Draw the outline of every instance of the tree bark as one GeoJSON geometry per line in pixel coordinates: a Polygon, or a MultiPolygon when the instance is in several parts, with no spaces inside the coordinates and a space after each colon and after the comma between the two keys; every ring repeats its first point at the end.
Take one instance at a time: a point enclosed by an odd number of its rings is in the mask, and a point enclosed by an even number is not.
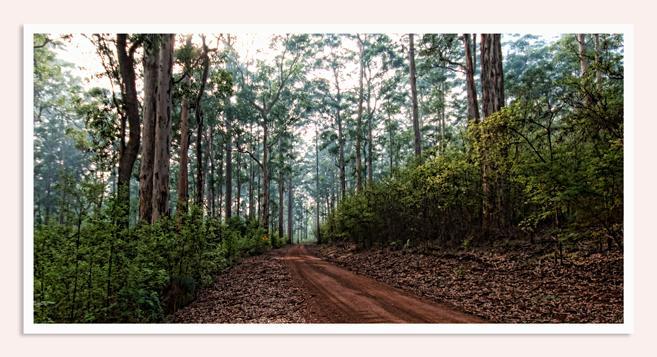
{"type": "Polygon", "coordinates": [[[292,244],[293,240],[293,196],[292,175],[288,179],[288,194],[287,203],[288,209],[287,226],[288,244],[292,244]]]}
{"type": "Polygon", "coordinates": [[[153,190],[153,210],[152,222],[157,221],[160,217],[169,213],[169,165],[170,155],[169,148],[171,137],[171,82],[173,59],[174,35],[162,35],[161,42],[162,40],[159,56],[160,67],[158,75],[157,98],[157,116],[155,130],[155,148],[154,157],[153,190]]]}
{"type": "Polygon", "coordinates": [[[338,130],[338,142],[339,146],[338,151],[339,158],[338,163],[339,168],[340,192],[340,198],[344,200],[346,193],[346,181],[345,168],[344,147],[345,143],[342,124],[341,111],[341,90],[339,84],[339,75],[338,71],[336,67],[334,67],[333,70],[336,88],[337,92],[336,97],[336,119],[338,130]]]}
{"type": "MultiPolygon", "coordinates": [[[[390,125],[388,129],[389,143],[389,165],[390,177],[394,176],[393,175],[394,169],[394,140],[393,136],[394,134],[391,126],[390,125]]],[[[388,119],[390,122],[390,118],[388,113],[388,119]]]]}
{"type": "Polygon", "coordinates": [[[235,173],[237,178],[236,191],[236,206],[235,208],[236,212],[236,216],[239,217],[241,209],[241,188],[242,184],[241,177],[241,170],[242,166],[240,150],[241,150],[241,137],[238,131],[236,141],[237,150],[236,156],[237,154],[237,168],[235,173]]]}
{"type": "Polygon", "coordinates": [[[178,186],[177,210],[183,214],[187,212],[188,196],[188,166],[189,134],[189,107],[187,98],[183,98],[181,103],[180,144],[180,162],[178,186]]]}
{"type": "MultiPolygon", "coordinates": [[[[470,44],[470,34],[464,34],[463,37],[466,63],[465,67],[466,75],[466,88],[468,103],[468,119],[473,120],[476,125],[480,122],[480,118],[479,105],[477,95],[476,85],[474,77],[476,65],[476,53],[474,49],[476,49],[476,34],[473,34],[472,43],[472,49],[470,44]]],[[[478,153],[482,159],[479,164],[480,180],[479,184],[483,191],[488,191],[488,187],[484,162],[483,160],[485,152],[480,145],[478,153]]],[[[483,194],[480,202],[481,208],[480,214],[482,218],[482,229],[484,226],[483,217],[488,217],[488,211],[485,194],[483,194]]],[[[479,140],[479,127],[475,133],[476,140],[479,140]]]]}
{"type": "MultiPolygon", "coordinates": [[[[255,174],[255,162],[252,160],[250,160],[249,168],[250,170],[248,194],[249,199],[248,210],[248,215],[249,219],[253,219],[255,216],[254,188],[255,174]]],[[[253,141],[253,136],[252,123],[250,126],[250,132],[253,141]]],[[[254,152],[255,147],[251,142],[251,151],[254,152]]]]}
{"type": "Polygon", "coordinates": [[[322,243],[321,237],[320,220],[320,206],[321,202],[320,193],[319,165],[319,148],[318,143],[319,133],[316,127],[315,139],[316,163],[316,174],[315,178],[316,182],[316,193],[315,197],[316,203],[316,229],[317,243],[322,243]]]}
{"type": "MultiPolygon", "coordinates": [[[[501,38],[501,34],[481,34],[481,76],[483,104],[482,106],[484,118],[488,117],[492,114],[500,110],[504,105],[504,87],[502,61],[501,38]]],[[[506,224],[504,217],[508,214],[506,207],[507,198],[505,193],[506,187],[504,173],[500,173],[500,180],[497,189],[498,192],[492,192],[491,188],[490,175],[493,170],[488,159],[487,147],[482,147],[481,156],[481,160],[483,165],[482,180],[482,188],[484,203],[483,208],[482,227],[484,232],[488,232],[493,225],[496,205],[499,213],[498,221],[502,227],[506,224]],[[496,204],[496,193],[498,197],[496,204]],[[504,198],[499,199],[500,195],[504,198]]],[[[504,151],[501,155],[505,156],[504,151]]]]}
{"type": "Polygon", "coordinates": [[[153,207],[153,181],[154,159],[154,142],[157,107],[157,93],[159,58],[159,43],[155,38],[154,41],[145,47],[144,60],[144,94],[143,117],[143,127],[141,151],[140,180],[140,208],[139,212],[140,220],[151,224],[153,207]]]}
{"type": "Polygon", "coordinates": [[[578,53],[580,65],[580,77],[583,77],[588,69],[588,60],[586,56],[586,38],[585,34],[576,34],[576,38],[578,45],[578,53]]]}
{"type": "Polygon", "coordinates": [[[225,219],[227,223],[232,216],[232,175],[233,171],[232,162],[232,119],[229,114],[228,107],[228,101],[226,101],[226,112],[225,117],[226,133],[225,137],[226,163],[225,198],[225,219]]]}
{"type": "Polygon", "coordinates": [[[471,50],[470,39],[470,34],[464,34],[463,37],[466,63],[465,67],[466,73],[466,88],[468,103],[468,119],[472,120],[476,123],[478,123],[480,119],[479,108],[478,104],[476,86],[474,78],[475,69],[473,61],[474,55],[471,50]]]}
{"type": "MultiPolygon", "coordinates": [[[[211,170],[210,163],[211,147],[211,143],[209,135],[210,129],[205,129],[203,134],[206,145],[204,146],[203,171],[206,175],[211,170]]],[[[210,197],[210,189],[213,182],[213,178],[211,174],[207,181],[203,187],[204,191],[204,197],[206,197],[204,204],[209,210],[211,205],[209,201],[210,197]]]]}
{"type": "Polygon", "coordinates": [[[421,158],[421,137],[419,121],[418,106],[417,96],[416,79],[416,71],[414,55],[414,38],[413,34],[409,34],[409,51],[408,55],[409,59],[409,73],[411,92],[412,112],[412,116],[414,135],[414,140],[415,158],[421,158]]]}
{"type": "Polygon", "coordinates": [[[447,88],[447,84],[443,81],[441,85],[442,98],[442,102],[440,120],[440,132],[441,138],[440,142],[441,154],[444,154],[446,149],[446,116],[447,94],[446,95],[447,88]]]}
{"type": "Polygon", "coordinates": [[[285,191],[284,183],[284,179],[283,170],[279,170],[278,187],[278,203],[279,201],[278,210],[278,239],[282,240],[284,233],[284,189],[285,191]]]}
{"type": "Polygon", "coordinates": [[[483,104],[483,114],[485,118],[493,113],[499,111],[504,105],[504,80],[502,67],[501,34],[481,34],[481,76],[483,104]]]}
{"type": "MultiPolygon", "coordinates": [[[[187,212],[188,196],[188,166],[189,134],[189,103],[187,95],[183,95],[181,103],[180,132],[180,163],[178,184],[177,191],[178,195],[177,202],[177,211],[183,214],[187,212]]],[[[183,82],[183,87],[189,87],[189,77],[186,77],[183,82]]],[[[191,48],[191,36],[187,36],[186,46],[191,48]]],[[[189,62],[186,65],[186,70],[191,70],[189,62]]]]}
{"type": "Polygon", "coordinates": [[[209,191],[209,195],[210,216],[214,218],[216,213],[215,206],[216,200],[216,196],[215,167],[216,163],[214,143],[214,128],[210,125],[208,129],[209,136],[207,145],[209,153],[208,155],[210,164],[209,191]]]}
{"type": "Polygon", "coordinates": [[[356,192],[360,192],[362,189],[362,179],[361,146],[362,124],[364,93],[364,87],[363,83],[364,75],[364,43],[358,34],[357,36],[359,47],[359,60],[360,64],[359,83],[358,111],[357,114],[356,143],[355,147],[356,153],[355,172],[356,170],[356,192]]]}
{"type": "Polygon", "coordinates": [[[209,63],[208,48],[205,42],[205,37],[202,37],[203,45],[202,44],[203,50],[203,70],[199,92],[196,98],[195,109],[195,116],[197,123],[197,141],[196,145],[197,165],[197,175],[196,179],[197,191],[196,204],[203,210],[204,177],[203,166],[202,140],[204,131],[203,114],[201,104],[207,80],[209,68],[209,63]]]}
{"type": "Polygon", "coordinates": [[[373,182],[373,146],[372,123],[373,112],[371,109],[371,105],[370,101],[371,97],[371,84],[369,79],[368,82],[368,87],[367,110],[367,129],[368,133],[367,144],[367,182],[368,186],[371,186],[373,182]]]}
{"type": "Polygon", "coordinates": [[[261,222],[267,233],[269,232],[269,220],[270,214],[269,210],[270,186],[269,159],[269,151],[268,134],[269,136],[268,120],[267,116],[264,116],[263,121],[263,156],[262,167],[263,171],[262,176],[262,193],[261,216],[261,222]]]}
{"type": "Polygon", "coordinates": [[[596,85],[598,90],[600,90],[602,85],[601,54],[602,49],[600,46],[600,34],[595,34],[594,37],[594,43],[595,59],[594,57],[596,68],[596,85]]]}
{"type": "Polygon", "coordinates": [[[122,83],[123,105],[129,128],[129,138],[123,149],[120,152],[118,172],[118,194],[117,198],[122,208],[118,218],[117,223],[122,227],[127,227],[129,223],[130,203],[130,190],[129,186],[133,168],[138,154],[140,143],[140,127],[139,106],[136,89],[136,79],[134,65],[134,45],[127,49],[127,34],[117,34],[117,50],[119,66],[119,71],[122,83]]]}
{"type": "Polygon", "coordinates": [[[217,181],[219,185],[218,190],[218,194],[219,196],[217,200],[218,206],[215,212],[216,212],[219,217],[221,217],[223,210],[223,185],[224,165],[223,150],[221,144],[216,152],[220,155],[219,161],[217,166],[219,171],[217,181]]]}

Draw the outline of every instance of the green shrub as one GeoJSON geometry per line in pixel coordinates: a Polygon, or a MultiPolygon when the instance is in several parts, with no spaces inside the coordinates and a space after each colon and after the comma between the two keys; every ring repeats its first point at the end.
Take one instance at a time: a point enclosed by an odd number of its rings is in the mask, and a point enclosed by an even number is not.
{"type": "Polygon", "coordinates": [[[451,145],[437,155],[435,150],[426,150],[422,161],[411,163],[392,178],[387,178],[345,198],[328,217],[322,228],[322,235],[335,242],[350,241],[367,248],[374,244],[389,245],[410,240],[412,244],[435,241],[445,245],[470,247],[474,241],[521,236],[533,236],[542,233],[563,237],[568,236],[567,242],[575,241],[574,236],[596,231],[607,237],[608,246],[622,245],[623,224],[623,168],[622,101],[614,100],[623,94],[617,87],[613,92],[595,94],[598,88],[584,80],[563,84],[573,97],[563,99],[577,102],[556,117],[553,110],[543,112],[545,103],[520,99],[478,123],[468,123],[468,130],[463,145],[451,145]],[[484,224],[484,202],[489,203],[492,230],[484,224]],[[485,194],[482,187],[484,166],[489,190],[485,194]],[[600,97],[579,97],[582,91],[600,97]],[[584,91],[578,86],[588,86],[584,91]]]}
{"type": "Polygon", "coordinates": [[[191,207],[189,213],[162,218],[153,224],[139,224],[122,230],[115,223],[113,206],[110,202],[106,207],[78,211],[70,222],[62,224],[52,222],[35,226],[34,239],[35,264],[34,279],[35,322],[160,322],[169,314],[194,300],[201,288],[212,284],[215,275],[243,257],[263,253],[272,247],[258,221],[246,221],[235,216],[226,225],[216,218],[205,217],[199,208],[191,207]],[[76,223],[80,219],[79,231],[76,223]]]}

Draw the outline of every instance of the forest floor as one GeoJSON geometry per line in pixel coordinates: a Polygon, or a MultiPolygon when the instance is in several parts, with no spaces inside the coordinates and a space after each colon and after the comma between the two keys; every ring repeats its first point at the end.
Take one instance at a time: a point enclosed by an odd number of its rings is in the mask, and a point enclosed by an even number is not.
{"type": "Polygon", "coordinates": [[[199,323],[411,323],[449,323],[482,322],[479,318],[459,312],[451,307],[418,297],[375,280],[346,270],[310,254],[304,245],[274,250],[261,256],[248,258],[219,276],[212,287],[204,290],[196,301],[174,314],[174,322],[199,323]]]}
{"type": "Polygon", "coordinates": [[[395,250],[388,248],[375,248],[358,251],[354,245],[342,246],[318,246],[312,248],[313,253],[327,261],[437,303],[444,304],[491,322],[508,323],[623,323],[623,251],[614,251],[606,253],[569,253],[563,263],[539,252],[516,249],[484,247],[450,251],[438,250],[395,250]]]}
{"type": "Polygon", "coordinates": [[[213,286],[202,291],[198,299],[172,316],[173,321],[185,323],[294,323],[459,322],[544,323],[621,323],[623,318],[623,255],[621,251],[604,254],[570,255],[564,264],[552,260],[531,258],[525,254],[501,251],[488,248],[462,251],[424,253],[408,250],[379,249],[357,250],[355,246],[292,246],[274,250],[260,256],[247,258],[218,276],[213,286]]]}
{"type": "Polygon", "coordinates": [[[312,319],[308,312],[311,295],[293,278],[292,273],[283,260],[287,248],[283,248],[270,251],[264,254],[247,258],[218,275],[213,285],[201,291],[199,296],[194,302],[175,313],[173,317],[173,322],[189,323],[297,323],[320,322],[312,319]]]}

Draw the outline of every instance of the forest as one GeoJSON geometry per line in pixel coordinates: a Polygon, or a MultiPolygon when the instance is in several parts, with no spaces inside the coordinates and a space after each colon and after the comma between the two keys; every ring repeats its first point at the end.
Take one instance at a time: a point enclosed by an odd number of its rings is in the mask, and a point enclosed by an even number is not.
{"type": "Polygon", "coordinates": [[[287,322],[440,322],[448,314],[435,303],[461,313],[455,322],[623,322],[623,253],[624,51],[622,34],[286,34],[75,34],[35,34],[33,41],[34,251],[34,318],[36,323],[287,322]],[[417,303],[416,311],[382,313],[375,319],[359,318],[335,291],[361,284],[382,304],[417,303]],[[336,287],[316,285],[321,276],[335,276],[336,287]],[[342,320],[319,314],[317,306],[342,320]]]}

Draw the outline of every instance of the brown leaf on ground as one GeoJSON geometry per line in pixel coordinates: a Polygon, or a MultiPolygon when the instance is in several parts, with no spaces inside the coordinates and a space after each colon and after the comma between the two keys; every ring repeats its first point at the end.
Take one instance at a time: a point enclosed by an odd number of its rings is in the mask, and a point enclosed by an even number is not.
{"type": "Polygon", "coordinates": [[[623,323],[623,252],[572,257],[566,265],[539,259],[527,259],[523,254],[508,254],[491,251],[474,251],[446,254],[424,254],[387,249],[373,249],[356,252],[355,247],[320,246],[312,248],[315,254],[342,267],[436,302],[443,303],[492,322],[511,323],[623,323]]]}
{"type": "Polygon", "coordinates": [[[212,287],[202,290],[197,300],[188,306],[176,312],[173,317],[173,322],[184,323],[299,323],[312,322],[307,320],[307,293],[294,282],[287,267],[277,257],[281,252],[273,251],[260,256],[247,258],[235,266],[218,276],[212,287]]]}

